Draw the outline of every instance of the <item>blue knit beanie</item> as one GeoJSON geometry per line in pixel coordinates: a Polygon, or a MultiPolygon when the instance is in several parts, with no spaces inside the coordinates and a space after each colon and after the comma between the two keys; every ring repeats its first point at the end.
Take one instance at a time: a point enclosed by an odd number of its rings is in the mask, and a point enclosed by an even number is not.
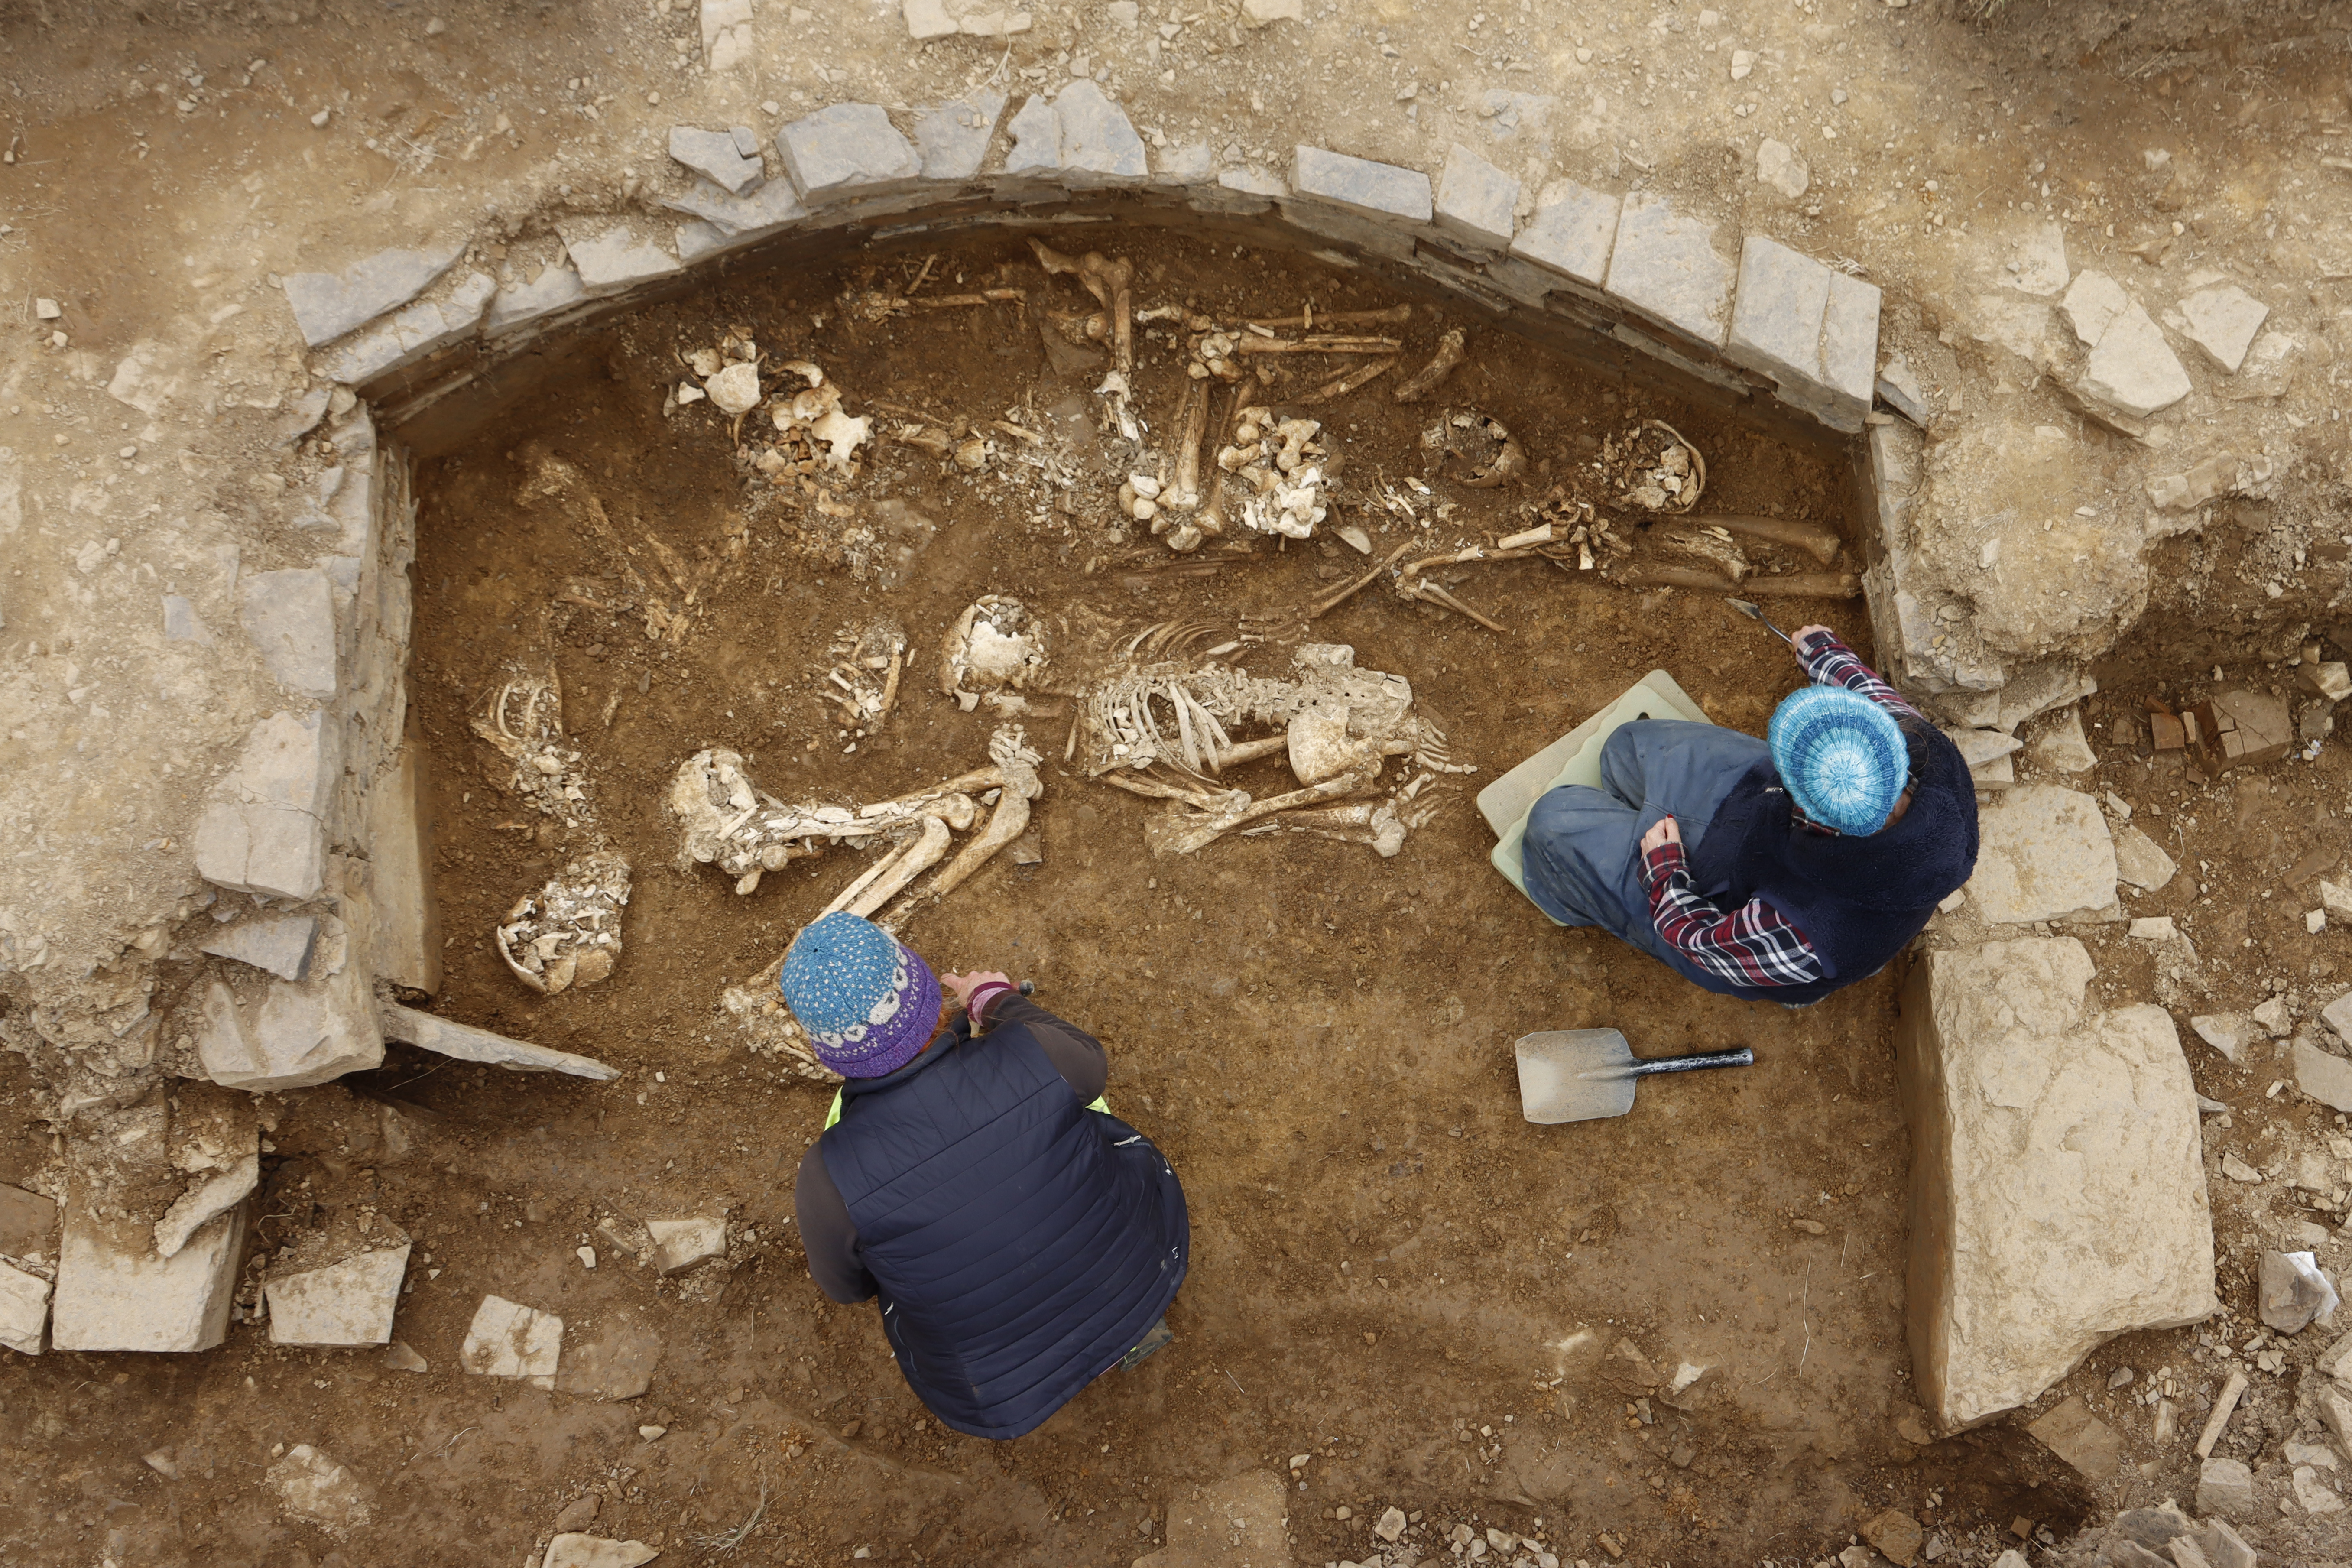
{"type": "Polygon", "coordinates": [[[784,1003],[810,1037],[817,1057],[826,1065],[847,1078],[879,1078],[896,1070],[918,1056],[937,1030],[942,997],[937,980],[922,960],[870,921],[836,910],[804,927],[789,948],[778,980],[784,1003]]]}
{"type": "Polygon", "coordinates": [[[1866,837],[1881,829],[1906,785],[1909,766],[1905,739],[1894,718],[1875,701],[1843,688],[1813,686],[1794,692],[1779,706],[1769,725],[1769,743],[1775,766],[1796,805],[1811,820],[1847,836],[1866,837]]]}

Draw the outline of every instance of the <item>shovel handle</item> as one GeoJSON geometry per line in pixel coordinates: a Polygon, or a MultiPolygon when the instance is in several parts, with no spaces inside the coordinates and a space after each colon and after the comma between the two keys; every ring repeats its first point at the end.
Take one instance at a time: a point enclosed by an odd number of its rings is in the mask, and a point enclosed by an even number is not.
{"type": "Polygon", "coordinates": [[[1754,1059],[1751,1048],[1743,1047],[1726,1051],[1656,1058],[1636,1062],[1625,1076],[1635,1078],[1663,1073],[1683,1072],[1710,1068],[1752,1065],[1754,1059]]]}

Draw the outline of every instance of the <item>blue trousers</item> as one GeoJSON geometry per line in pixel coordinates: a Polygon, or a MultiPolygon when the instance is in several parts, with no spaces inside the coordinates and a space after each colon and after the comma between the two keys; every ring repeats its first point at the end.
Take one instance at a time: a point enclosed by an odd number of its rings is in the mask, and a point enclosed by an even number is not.
{"type": "Polygon", "coordinates": [[[1640,721],[1620,727],[1605,742],[1601,755],[1602,788],[1565,784],[1543,795],[1529,813],[1523,848],[1523,874],[1527,894],[1549,914],[1570,926],[1598,926],[1711,989],[1719,984],[1666,943],[1656,932],[1640,868],[1639,839],[1663,816],[1674,815],[1686,851],[1696,847],[1724,798],[1754,763],[1770,754],[1765,742],[1734,730],[1682,721],[1640,721]]]}

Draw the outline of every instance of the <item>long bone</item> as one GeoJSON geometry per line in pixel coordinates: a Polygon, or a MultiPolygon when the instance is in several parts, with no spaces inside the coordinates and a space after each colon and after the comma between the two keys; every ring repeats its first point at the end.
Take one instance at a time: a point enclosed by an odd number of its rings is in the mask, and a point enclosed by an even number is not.
{"type": "Polygon", "coordinates": [[[1243,804],[1211,813],[1205,817],[1178,815],[1150,817],[1145,824],[1146,842],[1154,856],[1192,853],[1244,824],[1298,807],[1316,805],[1369,789],[1377,780],[1376,767],[1349,772],[1328,780],[1262,801],[1251,801],[1244,792],[1234,792],[1243,804]]]}
{"type": "Polygon", "coordinates": [[[920,835],[869,868],[824,908],[824,914],[843,910],[864,918],[881,907],[916,877],[943,858],[951,837],[948,823],[936,815],[925,815],[920,835]]]}

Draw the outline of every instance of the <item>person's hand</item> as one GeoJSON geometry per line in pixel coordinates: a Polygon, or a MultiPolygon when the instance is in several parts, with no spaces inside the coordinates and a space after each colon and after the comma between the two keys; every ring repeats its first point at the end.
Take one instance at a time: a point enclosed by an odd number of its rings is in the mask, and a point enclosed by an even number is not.
{"type": "Polygon", "coordinates": [[[1640,850],[1645,857],[1664,844],[1681,845],[1678,827],[1675,818],[1669,815],[1652,826],[1640,840],[1640,850]]]}
{"type": "Polygon", "coordinates": [[[1808,641],[1813,635],[1818,634],[1834,638],[1836,635],[1832,628],[1816,624],[1801,626],[1790,634],[1790,641],[1793,648],[1801,656],[1808,641]]]}
{"type": "Polygon", "coordinates": [[[997,972],[975,971],[961,974],[948,973],[939,976],[941,984],[949,991],[959,1006],[968,1007],[971,993],[985,983],[995,982],[1012,985],[1009,975],[997,972]]]}

